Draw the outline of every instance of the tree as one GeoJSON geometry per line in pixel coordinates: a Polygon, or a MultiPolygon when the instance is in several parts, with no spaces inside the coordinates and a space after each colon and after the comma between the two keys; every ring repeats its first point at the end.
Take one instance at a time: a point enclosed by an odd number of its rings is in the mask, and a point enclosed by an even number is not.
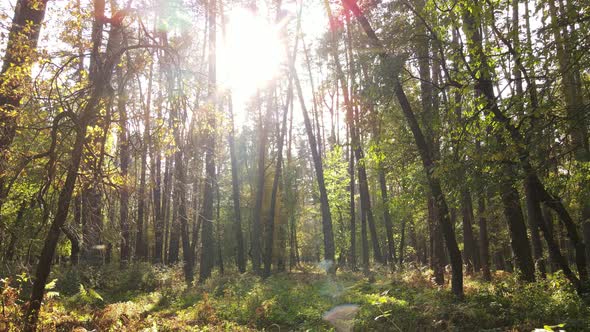
{"type": "Polygon", "coordinates": [[[214,243],[212,223],[213,217],[213,201],[215,173],[216,115],[217,106],[216,89],[216,29],[217,5],[215,0],[209,2],[208,22],[209,34],[208,78],[208,97],[209,103],[206,107],[207,131],[206,137],[207,147],[205,154],[205,180],[204,195],[201,214],[202,240],[202,249],[200,263],[199,280],[200,284],[210,277],[213,266],[213,257],[214,243]]]}
{"type": "MultiPolygon", "coordinates": [[[[462,261],[461,254],[458,247],[453,229],[449,217],[448,207],[440,184],[440,180],[434,174],[435,161],[433,153],[429,147],[420,127],[399,79],[399,72],[396,70],[389,75],[393,85],[395,95],[414,137],[416,145],[419,151],[428,181],[429,187],[434,198],[434,204],[438,211],[439,221],[450,257],[452,269],[452,289],[454,294],[459,297],[463,297],[463,284],[462,261]]],[[[399,68],[400,58],[391,56],[385,52],[378,37],[368,21],[354,0],[343,0],[343,6],[354,15],[370,40],[371,44],[375,49],[380,50],[378,54],[382,61],[395,68],[399,68]]]]}
{"type": "MultiPolygon", "coordinates": [[[[114,68],[118,63],[122,52],[123,28],[120,21],[114,20],[111,24],[104,62],[96,71],[91,71],[91,90],[85,105],[77,119],[78,128],[71,154],[71,159],[64,185],[59,196],[57,211],[51,225],[44,244],[36,270],[30,302],[26,315],[26,331],[35,331],[40,307],[56,247],[63,226],[67,218],[72,195],[83,153],[84,144],[86,140],[86,133],[88,128],[95,120],[99,107],[103,106],[106,90],[110,83],[114,68]]],[[[97,20],[93,29],[93,47],[98,48],[102,34],[104,11],[104,0],[95,0],[94,4],[97,20]]],[[[98,61],[98,52],[93,52],[94,62],[98,61]]]]}

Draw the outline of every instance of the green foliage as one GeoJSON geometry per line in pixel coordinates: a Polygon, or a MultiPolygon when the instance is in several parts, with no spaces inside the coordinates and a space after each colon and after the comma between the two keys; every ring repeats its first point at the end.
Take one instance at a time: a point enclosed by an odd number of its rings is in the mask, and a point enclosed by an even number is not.
{"type": "MultiPolygon", "coordinates": [[[[91,288],[78,282],[75,294],[67,289],[80,280],[91,280],[84,274],[97,271],[65,271],[59,274],[63,279],[53,280],[48,286],[63,295],[48,298],[42,309],[41,319],[46,330],[51,331],[66,327],[70,329],[81,326],[102,331],[242,331],[275,329],[301,331],[331,331],[336,325],[354,327],[354,331],[413,331],[532,330],[536,328],[575,331],[590,330],[590,309],[575,292],[562,274],[558,273],[535,283],[523,284],[510,274],[496,273],[492,284],[471,278],[466,279],[466,295],[463,301],[455,300],[447,286],[441,288],[431,282],[432,271],[409,270],[393,274],[376,269],[375,281],[368,281],[357,273],[341,272],[334,278],[312,270],[274,275],[265,280],[249,274],[215,275],[203,285],[188,289],[184,288],[181,267],[165,268],[151,268],[145,263],[122,270],[114,276],[107,273],[109,268],[99,274],[106,279],[104,283],[108,288],[91,288]],[[331,310],[347,304],[358,305],[358,312],[339,322],[328,322],[322,319],[331,310]],[[139,282],[148,278],[154,278],[158,281],[150,289],[137,286],[126,291],[124,287],[131,287],[133,281],[139,282]]],[[[21,312],[18,285],[26,281],[26,275],[19,277],[21,282],[4,283],[3,302],[7,311],[1,317],[5,323],[8,317],[18,323],[21,312]]]]}

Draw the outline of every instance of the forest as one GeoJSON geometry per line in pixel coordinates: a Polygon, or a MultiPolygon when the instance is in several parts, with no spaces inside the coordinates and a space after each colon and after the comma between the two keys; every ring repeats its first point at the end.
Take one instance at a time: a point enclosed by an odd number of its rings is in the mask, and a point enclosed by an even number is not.
{"type": "Polygon", "coordinates": [[[590,2],[581,0],[0,0],[0,331],[590,331],[590,2]]]}

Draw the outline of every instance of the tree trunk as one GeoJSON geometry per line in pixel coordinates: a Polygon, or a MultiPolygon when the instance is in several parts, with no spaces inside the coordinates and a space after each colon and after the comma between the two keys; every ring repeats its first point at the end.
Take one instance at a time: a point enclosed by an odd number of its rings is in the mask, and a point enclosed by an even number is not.
{"type": "Polygon", "coordinates": [[[172,196],[171,194],[173,185],[171,176],[172,174],[171,170],[173,167],[172,158],[166,157],[164,173],[164,180],[163,197],[162,208],[164,220],[164,229],[162,247],[162,255],[164,260],[166,264],[170,264],[169,257],[170,249],[169,245],[170,239],[170,234],[169,230],[171,221],[174,222],[176,210],[176,206],[174,206],[174,215],[171,219],[171,202],[172,196]]]}
{"type": "MultiPolygon", "coordinates": [[[[9,33],[0,76],[0,208],[8,194],[5,187],[9,149],[16,134],[20,104],[29,79],[30,67],[35,59],[40,30],[46,12],[47,0],[18,0],[15,7],[15,11],[9,33]],[[21,72],[24,68],[24,76],[21,72]]],[[[0,247],[2,247],[4,226],[0,218],[0,247]]]]}
{"type": "Polygon", "coordinates": [[[274,229],[277,199],[277,195],[279,187],[279,181],[281,177],[283,158],[283,145],[287,122],[288,108],[292,97],[293,99],[292,79],[290,79],[288,89],[287,101],[286,102],[283,113],[281,129],[279,127],[277,149],[277,158],[271,195],[269,214],[269,222],[266,231],[266,241],[263,277],[267,277],[270,276],[273,253],[272,253],[274,245],[274,229]]]}
{"type": "Polygon", "coordinates": [[[70,228],[66,225],[62,228],[62,230],[70,242],[71,244],[71,250],[70,259],[72,266],[74,266],[78,265],[79,259],[80,247],[79,240],[78,236],[75,231],[70,228]]]}
{"type": "Polygon", "coordinates": [[[307,110],[301,85],[293,64],[291,70],[297,91],[304,119],[305,126],[311,150],[313,162],[316,174],[316,177],[320,194],[320,199],[322,218],[322,225],[324,240],[324,258],[328,267],[327,272],[331,274],[335,272],[335,249],[331,215],[327,193],[325,185],[322,161],[317,149],[317,144],[310,119],[307,110]]]}
{"type": "Polygon", "coordinates": [[[387,261],[391,262],[392,266],[395,266],[396,259],[394,239],[393,238],[393,227],[389,210],[389,201],[386,181],[384,168],[383,170],[382,165],[379,169],[379,180],[380,186],[383,205],[383,209],[387,240],[388,246],[388,254],[387,261]]]}
{"type": "MultiPolygon", "coordinates": [[[[45,240],[35,274],[35,279],[33,284],[30,302],[26,315],[25,331],[30,332],[35,331],[40,307],[59,237],[61,229],[67,219],[69,208],[83,153],[87,130],[88,126],[94,123],[96,117],[111,80],[113,70],[118,63],[122,49],[122,37],[123,27],[113,22],[110,30],[105,60],[101,69],[96,72],[92,72],[90,77],[91,85],[90,96],[78,119],[79,125],[71,153],[72,158],[68,167],[66,178],[58,199],[56,213],[45,240]]],[[[104,14],[104,0],[95,0],[95,13],[100,20],[95,21],[93,29],[93,40],[94,46],[98,46],[102,33],[97,32],[102,30],[102,18],[104,14]]]]}
{"type": "MultiPolygon", "coordinates": [[[[520,271],[520,275],[521,279],[531,282],[535,280],[534,264],[532,258],[530,244],[528,239],[526,227],[520,204],[520,196],[516,188],[513,187],[512,180],[510,179],[501,184],[500,193],[502,201],[504,214],[510,233],[510,242],[516,261],[516,265],[520,271]]],[[[505,176],[511,179],[512,173],[503,166],[505,176]]]]}
{"type": "MultiPolygon", "coordinates": [[[[135,253],[138,260],[143,261],[147,260],[148,256],[148,251],[147,234],[144,234],[144,228],[146,224],[145,220],[147,219],[146,210],[146,201],[149,197],[146,193],[146,182],[147,160],[148,151],[151,145],[151,123],[150,119],[153,72],[153,64],[151,64],[149,72],[146,103],[143,117],[144,127],[141,155],[141,164],[140,183],[138,193],[138,207],[136,241],[135,253]]],[[[154,171],[152,168],[152,174],[154,171]]]]}
{"type": "Polygon", "coordinates": [[[126,83],[123,77],[122,69],[118,69],[118,101],[117,105],[119,114],[119,138],[118,136],[121,175],[123,182],[119,189],[120,199],[119,221],[121,234],[120,253],[120,261],[121,265],[125,265],[130,260],[130,244],[129,223],[128,219],[129,213],[129,190],[130,183],[128,173],[130,160],[127,121],[128,123],[126,104],[128,101],[125,87],[126,83]]]}
{"type": "MultiPolygon", "coordinates": [[[[499,108],[495,96],[493,83],[488,65],[487,58],[483,50],[482,38],[476,18],[470,9],[464,7],[462,11],[463,17],[463,25],[465,33],[467,37],[470,51],[473,55],[471,61],[479,66],[471,70],[477,70],[478,74],[472,73],[478,84],[475,87],[476,91],[482,95],[485,100],[484,111],[492,115],[494,120],[500,124],[508,133],[513,141],[520,165],[529,179],[532,191],[535,191],[539,201],[544,203],[555,211],[566,228],[568,232],[568,236],[573,243],[576,255],[576,263],[580,275],[580,279],[585,282],[588,278],[588,272],[586,262],[585,244],[580,237],[576,226],[567,210],[559,198],[549,194],[537,174],[530,161],[530,154],[526,147],[525,141],[518,128],[513,125],[510,118],[503,114],[499,108]]],[[[516,189],[505,190],[503,191],[508,192],[516,189]]],[[[514,203],[506,201],[509,204],[514,203]]]]}
{"type": "Polygon", "coordinates": [[[584,105],[581,83],[577,78],[580,75],[579,70],[579,66],[574,58],[576,54],[567,39],[567,27],[562,28],[564,33],[560,30],[561,22],[567,22],[568,16],[564,13],[559,13],[555,0],[548,1],[550,18],[555,41],[555,45],[559,69],[562,80],[561,86],[568,118],[569,129],[569,133],[571,137],[571,143],[574,149],[576,159],[582,161],[586,161],[590,160],[590,148],[588,142],[587,109],[584,105]]]}
{"type": "MultiPolygon", "coordinates": [[[[178,191],[176,187],[177,183],[173,184],[174,189],[172,190],[173,194],[172,209],[172,214],[170,222],[169,231],[169,243],[167,264],[175,264],[179,261],[180,245],[180,240],[181,234],[180,223],[178,214],[179,206],[179,200],[176,195],[178,191]]],[[[173,167],[176,169],[176,162],[173,167]]],[[[169,180],[172,182],[172,179],[169,180]]]]}
{"type": "Polygon", "coordinates": [[[401,269],[403,269],[404,258],[405,252],[404,253],[405,246],[406,226],[406,221],[408,217],[403,217],[401,221],[401,225],[399,251],[399,264],[401,269]]]}
{"type": "MultiPolygon", "coordinates": [[[[399,69],[396,69],[394,64],[391,75],[394,85],[395,94],[404,115],[412,132],[423,163],[430,190],[434,198],[435,205],[439,213],[439,221],[449,253],[452,267],[452,291],[459,298],[463,298],[463,281],[462,260],[460,251],[458,247],[453,228],[448,215],[449,211],[441,187],[439,180],[435,175],[435,157],[427,143],[399,79],[399,69]]],[[[357,4],[355,0],[342,0],[344,7],[351,11],[356,17],[369,39],[372,47],[377,50],[380,50],[378,54],[382,61],[392,64],[398,63],[401,61],[387,54],[375,32],[357,4]]]]}
{"type": "MultiPolygon", "coordinates": [[[[162,163],[160,147],[160,143],[158,139],[155,139],[150,146],[151,173],[150,171],[152,186],[152,192],[154,216],[154,254],[152,259],[153,263],[158,264],[163,262],[163,249],[164,215],[164,208],[162,202],[162,184],[161,169],[162,163]]],[[[158,121],[162,121],[161,104],[160,104],[157,111],[158,121]]],[[[156,137],[159,137],[159,132],[156,130],[156,137]]]]}
{"type": "Polygon", "coordinates": [[[265,173],[265,163],[266,149],[267,131],[264,119],[260,110],[260,121],[259,128],[257,160],[258,160],[257,187],[255,205],[253,217],[251,245],[252,265],[254,273],[258,275],[262,274],[261,266],[262,250],[262,244],[258,235],[262,233],[262,209],[264,193],[265,173]]]}
{"type": "Polygon", "coordinates": [[[478,208],[477,206],[478,213],[479,235],[479,242],[480,240],[479,250],[481,265],[482,274],[485,281],[491,281],[490,263],[489,246],[488,226],[487,223],[485,201],[485,194],[480,193],[477,200],[478,208]]]}
{"type": "Polygon", "coordinates": [[[232,180],[232,192],[235,226],[235,237],[236,243],[237,263],[238,269],[240,273],[244,273],[246,270],[246,262],[244,250],[245,251],[242,231],[240,203],[240,191],[238,171],[238,163],[235,151],[233,108],[231,98],[229,95],[229,110],[231,125],[230,132],[228,136],[228,141],[230,153],[232,180]]]}
{"type": "Polygon", "coordinates": [[[428,220],[430,227],[431,248],[430,246],[431,267],[434,273],[435,283],[438,285],[444,285],[444,276],[445,254],[443,241],[440,228],[437,221],[438,211],[437,213],[434,198],[430,195],[428,195],[428,220]]]}
{"type": "MultiPolygon", "coordinates": [[[[380,263],[384,262],[379,243],[371,207],[366,172],[364,165],[364,157],[358,131],[355,125],[354,113],[352,99],[349,93],[348,83],[340,62],[336,36],[334,30],[331,30],[331,51],[336,67],[337,74],[339,80],[346,109],[346,121],[349,127],[352,147],[357,162],[357,166],[359,181],[359,187],[361,204],[361,215],[366,216],[370,232],[374,255],[375,260],[380,263]]],[[[349,65],[351,69],[353,68],[353,62],[351,50],[352,45],[349,45],[349,65]]],[[[329,5],[325,6],[331,21],[332,15],[329,5]]],[[[352,80],[354,80],[354,70],[351,71],[352,80]]]]}
{"type": "Polygon", "coordinates": [[[535,198],[534,190],[528,180],[525,180],[525,194],[527,213],[527,218],[530,230],[532,242],[533,254],[536,269],[540,274],[541,278],[546,278],[546,273],[545,262],[543,256],[543,249],[539,232],[539,224],[544,222],[540,202],[535,198]]]}
{"type": "Polygon", "coordinates": [[[216,174],[215,167],[217,101],[216,96],[217,91],[216,82],[216,30],[217,2],[214,0],[209,2],[208,20],[209,30],[208,82],[208,99],[210,103],[207,108],[206,119],[208,128],[205,140],[206,144],[205,159],[205,176],[204,195],[201,214],[200,215],[202,228],[201,237],[202,247],[200,263],[199,280],[200,284],[210,277],[214,263],[214,246],[213,227],[212,223],[213,219],[213,205],[214,183],[216,174]]]}
{"type": "Polygon", "coordinates": [[[473,213],[472,199],[470,191],[466,188],[464,188],[461,193],[461,203],[463,226],[464,254],[464,261],[467,267],[466,266],[467,273],[474,273],[474,266],[476,258],[475,241],[472,227],[474,218],[473,213]]]}
{"type": "Polygon", "coordinates": [[[356,239],[356,226],[355,191],[354,156],[354,154],[352,146],[352,142],[349,141],[349,152],[348,156],[349,160],[349,177],[350,207],[350,236],[351,240],[350,245],[350,267],[353,272],[357,270],[356,239]]]}

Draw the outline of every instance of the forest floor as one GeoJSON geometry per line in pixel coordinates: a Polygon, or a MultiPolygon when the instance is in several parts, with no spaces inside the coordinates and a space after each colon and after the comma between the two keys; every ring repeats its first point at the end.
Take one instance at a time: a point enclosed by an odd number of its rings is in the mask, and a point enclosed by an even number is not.
{"type": "MultiPolygon", "coordinates": [[[[96,269],[85,269],[58,268],[54,271],[40,319],[42,331],[253,331],[449,331],[529,331],[539,328],[573,331],[590,330],[590,309],[575,293],[561,275],[552,275],[548,279],[530,284],[520,284],[512,274],[496,271],[493,283],[485,283],[477,277],[467,277],[465,281],[465,299],[457,302],[451,294],[448,285],[440,287],[432,283],[430,271],[414,268],[392,273],[384,269],[376,271],[370,281],[359,273],[340,271],[336,276],[327,276],[315,268],[307,267],[291,273],[282,273],[263,280],[248,273],[240,275],[235,272],[223,275],[215,274],[207,283],[187,289],[183,281],[181,267],[158,268],[145,264],[137,264],[121,271],[116,265],[96,269]]],[[[18,330],[22,302],[19,297],[26,298],[28,279],[24,274],[4,283],[0,330],[18,330]]]]}

